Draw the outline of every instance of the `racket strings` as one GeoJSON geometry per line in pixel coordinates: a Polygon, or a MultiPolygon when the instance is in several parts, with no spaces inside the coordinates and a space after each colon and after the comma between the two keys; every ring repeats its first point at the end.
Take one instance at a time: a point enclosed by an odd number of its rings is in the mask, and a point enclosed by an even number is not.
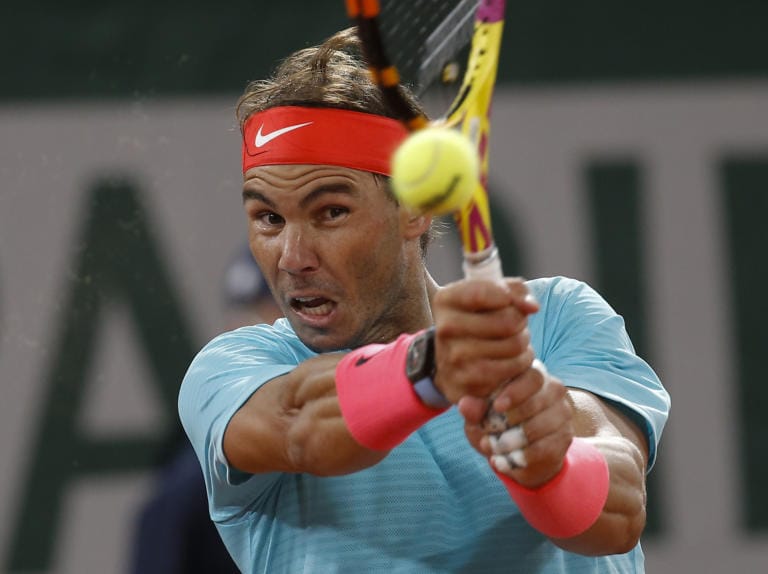
{"type": "Polygon", "coordinates": [[[378,22],[379,6],[375,0],[365,2],[348,2],[348,11],[351,17],[357,19],[358,33],[362,41],[364,53],[374,82],[378,85],[381,93],[387,105],[394,115],[412,130],[421,129],[427,125],[428,119],[414,109],[402,93],[401,82],[401,77],[396,66],[392,64],[385,49],[378,22]]]}
{"type": "Polygon", "coordinates": [[[419,96],[431,117],[443,117],[459,92],[474,28],[474,16],[479,0],[347,0],[347,12],[356,22],[373,79],[381,87],[382,93],[393,112],[413,130],[427,124],[427,117],[414,115],[401,97],[399,84],[419,96]]]}

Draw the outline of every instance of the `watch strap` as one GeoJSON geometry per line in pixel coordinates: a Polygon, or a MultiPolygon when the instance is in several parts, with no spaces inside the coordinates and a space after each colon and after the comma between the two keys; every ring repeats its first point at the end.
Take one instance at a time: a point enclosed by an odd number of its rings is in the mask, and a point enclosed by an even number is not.
{"type": "Polygon", "coordinates": [[[413,387],[414,391],[421,401],[425,405],[435,409],[444,409],[450,407],[451,403],[435,385],[431,377],[425,377],[413,383],[413,387]]]}

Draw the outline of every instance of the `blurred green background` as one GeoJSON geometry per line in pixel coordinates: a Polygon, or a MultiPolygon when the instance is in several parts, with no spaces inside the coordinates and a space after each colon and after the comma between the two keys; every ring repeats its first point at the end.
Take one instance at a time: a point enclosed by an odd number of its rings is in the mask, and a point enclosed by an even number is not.
{"type": "MultiPolygon", "coordinates": [[[[276,61],[298,47],[312,44],[347,24],[341,0],[263,2],[238,0],[153,2],[148,0],[121,2],[31,0],[26,2],[4,2],[0,10],[0,68],[3,72],[0,96],[5,99],[88,98],[238,92],[247,80],[265,75],[276,61]]],[[[540,0],[509,3],[499,81],[506,83],[531,85],[640,80],[752,77],[768,75],[768,43],[764,26],[768,19],[768,3],[760,0],[649,0],[642,2],[540,0]]]]}
{"type": "MultiPolygon", "coordinates": [[[[32,386],[40,396],[23,396],[18,403],[35,405],[29,434],[18,433],[30,461],[19,460],[2,501],[8,511],[0,527],[0,567],[57,571],[57,549],[71,542],[59,516],[71,512],[65,502],[84,476],[105,482],[125,474],[147,475],[178,433],[174,393],[194,351],[204,343],[214,321],[201,321],[183,288],[192,273],[160,247],[184,259],[178,244],[211,243],[223,254],[235,243],[228,237],[198,238],[171,219],[177,205],[159,207],[183,168],[154,171],[131,156],[133,148],[185,144],[193,139],[168,131],[147,142],[131,135],[133,119],[139,133],[164,113],[204,133],[208,126],[196,126],[198,105],[213,117],[206,102],[230,121],[232,104],[248,81],[267,75],[277,60],[348,25],[342,0],[290,1],[50,1],[32,0],[0,4],[0,143],[0,286],[0,367],[7,369],[18,349],[39,345],[41,371],[28,380],[1,381],[9,395],[2,418],[14,413],[16,397],[32,386]],[[99,353],[100,305],[127,299],[140,332],[137,338],[171,430],[144,437],[89,442],[78,418],[92,361],[99,353]],[[62,282],[49,316],[51,338],[19,342],[14,331],[30,317],[16,318],[11,277],[23,277],[35,261],[33,252],[23,268],[13,266],[26,246],[11,243],[22,234],[8,231],[20,198],[29,205],[31,194],[48,191],[27,183],[27,173],[49,170],[52,182],[76,180],[78,203],[66,217],[81,224],[69,270],[55,269],[46,280],[62,282]],[[68,138],[83,114],[98,110],[87,125],[114,131],[129,165],[119,178],[60,177],[56,154],[18,152],[10,127],[19,113],[63,123],[68,138]],[[69,447],[80,454],[71,463],[69,447]]],[[[659,294],[687,299],[710,287],[686,276],[688,219],[676,216],[679,244],[658,245],[655,233],[665,213],[654,198],[680,195],[683,206],[714,195],[719,218],[705,230],[724,235],[716,255],[729,299],[717,300],[718,310],[734,321],[718,332],[728,373],[697,402],[700,379],[670,376],[666,381],[673,395],[672,425],[682,410],[675,432],[701,412],[727,413],[722,425],[735,430],[738,468],[727,470],[737,492],[722,505],[736,507],[734,523],[707,531],[754,564],[768,554],[768,471],[764,445],[768,439],[768,391],[762,377],[768,302],[763,293],[768,271],[764,254],[768,244],[768,135],[742,143],[728,110],[717,121],[728,129],[706,161],[717,192],[705,187],[654,190],[665,140],[644,134],[637,147],[593,157],[575,145],[582,173],[569,182],[573,189],[588,189],[578,215],[589,222],[587,245],[593,266],[584,272],[625,318],[638,350],[676,375],[689,363],[709,364],[706,351],[671,345],[660,350],[659,294]],[[660,252],[674,251],[679,276],[665,285],[660,252]],[[720,411],[713,397],[735,395],[720,411]]],[[[612,104],[614,97],[637,96],[640,110],[683,112],[687,95],[702,96],[707,106],[732,93],[752,104],[768,78],[767,0],[692,0],[631,2],[541,0],[509,3],[499,75],[499,92],[509,89],[536,119],[538,93],[555,102],[564,94],[565,125],[592,101],[612,104]]],[[[677,465],[663,456],[651,479],[648,540],[665,565],[684,563],[684,553],[696,549],[696,536],[679,532],[679,524],[701,523],[706,507],[679,521],[663,504],[686,488],[696,491],[698,481],[677,479],[677,465]]],[[[498,241],[513,274],[557,266],[520,238],[526,217],[513,211],[523,203],[510,192],[512,209],[495,211],[498,241]]],[[[237,143],[230,132],[205,149],[178,147],[169,157],[189,152],[195,184],[210,152],[212,169],[238,176],[236,162],[225,165],[222,141],[237,143]]],[[[670,450],[720,465],[719,453],[708,451],[710,438],[686,442],[669,433],[670,450]]],[[[210,190],[233,184],[214,172],[186,215],[204,230],[210,190]]],[[[697,141],[696,125],[684,124],[690,134],[670,144],[686,175],[699,168],[686,163],[686,142],[697,141]]],[[[768,116],[768,100],[743,113],[757,120],[768,116]]],[[[531,165],[531,172],[548,172],[548,156],[531,165]]],[[[639,115],[629,127],[639,131],[650,122],[639,115]]],[[[716,502],[720,494],[706,491],[695,499],[716,502]]],[[[213,216],[217,233],[228,227],[223,216],[213,216]]],[[[189,283],[218,283],[214,272],[189,283]]],[[[585,239],[566,235],[553,240],[564,245],[585,239]]],[[[219,287],[214,286],[196,303],[212,301],[219,287]]],[[[719,552],[701,537],[701,554],[719,552]]],[[[63,245],[72,238],[61,232],[51,242],[63,245]]],[[[700,327],[694,318],[689,324],[693,336],[700,327]]],[[[536,139],[535,126],[524,138],[536,139]]],[[[131,521],[132,513],[114,519],[131,521]]],[[[50,202],[47,212],[61,208],[50,202]]]]}

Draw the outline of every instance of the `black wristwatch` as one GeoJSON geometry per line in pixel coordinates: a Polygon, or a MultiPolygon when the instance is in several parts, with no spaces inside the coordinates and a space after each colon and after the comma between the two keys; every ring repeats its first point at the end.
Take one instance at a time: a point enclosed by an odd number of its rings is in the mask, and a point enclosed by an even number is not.
{"type": "Polygon", "coordinates": [[[435,385],[433,381],[436,369],[434,343],[434,326],[421,332],[413,339],[409,346],[406,358],[406,376],[412,384],[415,392],[420,399],[426,406],[436,409],[443,409],[452,405],[435,385]]]}

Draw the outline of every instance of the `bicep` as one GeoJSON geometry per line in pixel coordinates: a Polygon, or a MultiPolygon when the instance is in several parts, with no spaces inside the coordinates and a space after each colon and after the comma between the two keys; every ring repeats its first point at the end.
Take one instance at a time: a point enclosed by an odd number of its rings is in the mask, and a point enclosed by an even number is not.
{"type": "Polygon", "coordinates": [[[292,371],[267,383],[254,393],[233,416],[224,434],[224,452],[230,465],[242,471],[254,474],[266,472],[306,472],[322,475],[344,474],[376,464],[386,454],[365,449],[353,440],[343,420],[336,395],[335,382],[335,368],[342,355],[330,354],[308,359],[292,371]]]}

